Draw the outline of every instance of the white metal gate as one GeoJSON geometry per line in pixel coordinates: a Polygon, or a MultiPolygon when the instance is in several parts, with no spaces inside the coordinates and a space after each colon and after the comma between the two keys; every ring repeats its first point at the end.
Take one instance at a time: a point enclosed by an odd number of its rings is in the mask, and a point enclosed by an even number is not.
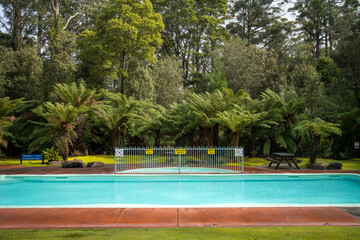
{"type": "Polygon", "coordinates": [[[148,148],[142,147],[121,147],[115,149],[115,173],[244,173],[244,149],[240,147],[160,147],[148,148]]]}

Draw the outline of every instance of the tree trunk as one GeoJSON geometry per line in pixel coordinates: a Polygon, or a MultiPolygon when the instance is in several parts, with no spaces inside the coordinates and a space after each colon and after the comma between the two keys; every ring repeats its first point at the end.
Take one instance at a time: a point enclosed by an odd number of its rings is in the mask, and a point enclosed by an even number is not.
{"type": "Polygon", "coordinates": [[[315,53],[315,57],[317,60],[320,56],[320,33],[316,33],[316,40],[315,53]]]}
{"type": "Polygon", "coordinates": [[[69,151],[69,147],[67,144],[65,147],[65,154],[64,161],[67,161],[68,159],[69,151]]]}
{"type": "Polygon", "coordinates": [[[155,146],[158,147],[160,146],[161,134],[160,128],[159,130],[158,128],[155,132],[156,135],[155,140],[155,146]]]}
{"type": "Polygon", "coordinates": [[[317,60],[320,56],[320,50],[321,38],[320,39],[321,32],[321,28],[320,30],[321,25],[320,14],[318,10],[316,13],[316,19],[315,34],[315,57],[317,60]]]}
{"type": "Polygon", "coordinates": [[[42,34],[43,32],[41,20],[42,20],[42,15],[39,14],[38,16],[37,33],[37,48],[38,56],[41,56],[42,42],[42,34]]]}
{"type": "Polygon", "coordinates": [[[239,137],[240,133],[238,130],[237,132],[233,132],[232,135],[232,146],[238,147],[239,145],[239,137]]]}
{"type": "Polygon", "coordinates": [[[88,155],[88,151],[85,140],[85,124],[86,120],[85,116],[81,115],[77,118],[77,134],[78,138],[77,140],[80,152],[84,155],[86,156],[88,155]]]}
{"type": "Polygon", "coordinates": [[[251,132],[251,156],[254,157],[256,150],[256,137],[255,130],[252,129],[251,132]]]}
{"type": "Polygon", "coordinates": [[[191,133],[192,134],[187,134],[188,144],[190,146],[194,146],[195,145],[194,140],[193,134],[191,133]]]}
{"type": "MultiPolygon", "coordinates": [[[[329,50],[331,54],[333,44],[332,41],[332,31],[330,28],[329,33],[329,37],[328,35],[329,43],[329,50]]],[[[333,21],[331,16],[329,22],[330,20],[330,26],[333,26],[333,21]]]]}
{"type": "MultiPolygon", "coordinates": [[[[123,71],[127,70],[126,69],[126,49],[124,49],[122,55],[121,64],[120,68],[121,66],[122,72],[123,71]]],[[[123,94],[124,94],[124,81],[125,79],[124,74],[123,72],[121,73],[120,82],[120,93],[123,94]]]]}
{"type": "Polygon", "coordinates": [[[218,146],[219,144],[219,124],[215,124],[214,128],[213,129],[213,144],[214,146],[218,146]]]}
{"type": "Polygon", "coordinates": [[[325,34],[325,57],[328,57],[329,56],[328,43],[328,35],[326,31],[325,34]]]}
{"type": "Polygon", "coordinates": [[[64,135],[60,137],[61,147],[60,151],[64,161],[67,161],[68,160],[69,150],[69,143],[67,139],[66,134],[64,134],[64,135]]]}
{"type": "MultiPolygon", "coordinates": [[[[196,73],[200,73],[200,56],[197,54],[195,54],[194,61],[195,69],[196,73]]],[[[197,53],[201,52],[200,51],[199,49],[200,49],[199,43],[200,44],[199,42],[196,46],[195,51],[197,53]]]]}
{"type": "MultiPolygon", "coordinates": [[[[329,17],[329,22],[330,30],[328,32],[329,49],[330,55],[331,53],[333,44],[332,41],[332,27],[334,24],[333,15],[332,17],[332,12],[330,12],[329,17]]],[[[333,4],[334,4],[334,2],[330,3],[333,4]]]]}
{"type": "Polygon", "coordinates": [[[53,11],[54,23],[54,27],[57,34],[57,32],[59,27],[60,15],[60,5],[59,0],[51,0],[51,6],[53,11]]]}
{"type": "Polygon", "coordinates": [[[118,143],[117,142],[118,134],[117,132],[113,130],[114,131],[111,131],[112,144],[113,150],[116,148],[118,143]]]}
{"type": "Polygon", "coordinates": [[[22,10],[17,1],[13,1],[14,15],[13,25],[12,38],[12,47],[14,51],[17,51],[21,49],[22,42],[21,37],[21,20],[22,10]]]}
{"type": "Polygon", "coordinates": [[[310,148],[310,157],[309,164],[311,168],[316,162],[316,158],[319,152],[320,138],[321,137],[316,135],[312,137],[310,137],[314,139],[310,142],[312,142],[312,146],[310,148]]]}
{"type": "Polygon", "coordinates": [[[208,146],[213,146],[213,141],[214,129],[212,128],[211,127],[208,131],[208,146]]]}
{"type": "Polygon", "coordinates": [[[206,142],[206,141],[208,138],[208,128],[204,127],[202,127],[201,130],[201,135],[199,143],[200,146],[204,146],[206,142]]]}
{"type": "Polygon", "coordinates": [[[176,140],[175,138],[175,146],[180,146],[181,144],[181,138],[177,138],[176,140]]]}
{"type": "Polygon", "coordinates": [[[200,146],[201,141],[203,132],[201,128],[196,132],[198,133],[195,133],[196,136],[200,136],[198,137],[200,138],[196,139],[196,146],[200,146]]]}
{"type": "Polygon", "coordinates": [[[323,23],[324,21],[323,26],[324,24],[324,34],[325,50],[325,57],[328,57],[329,53],[328,44],[328,33],[327,20],[325,16],[323,23]]]}
{"type": "Polygon", "coordinates": [[[188,84],[189,72],[189,57],[186,53],[185,55],[182,62],[183,72],[183,88],[186,89],[188,84]]]}

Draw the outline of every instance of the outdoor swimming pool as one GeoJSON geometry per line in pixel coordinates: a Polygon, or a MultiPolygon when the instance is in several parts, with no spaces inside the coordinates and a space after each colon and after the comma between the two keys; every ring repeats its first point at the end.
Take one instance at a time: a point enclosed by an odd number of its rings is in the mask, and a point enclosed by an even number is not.
{"type": "Polygon", "coordinates": [[[12,175],[0,176],[0,208],[23,207],[212,207],[230,206],[232,207],[255,206],[360,206],[360,176],[355,174],[276,174],[259,175],[236,174],[232,175],[54,175],[38,176],[12,175]]]}

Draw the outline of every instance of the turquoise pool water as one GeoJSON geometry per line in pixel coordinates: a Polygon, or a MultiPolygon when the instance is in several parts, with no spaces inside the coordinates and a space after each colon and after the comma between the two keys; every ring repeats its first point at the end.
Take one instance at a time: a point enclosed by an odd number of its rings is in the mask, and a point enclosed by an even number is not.
{"type": "Polygon", "coordinates": [[[360,175],[344,174],[320,174],[298,175],[254,175],[238,174],[236,175],[108,175],[66,175],[38,176],[0,176],[0,208],[15,207],[171,207],[186,206],[190,207],[231,206],[360,206],[360,175]]]}

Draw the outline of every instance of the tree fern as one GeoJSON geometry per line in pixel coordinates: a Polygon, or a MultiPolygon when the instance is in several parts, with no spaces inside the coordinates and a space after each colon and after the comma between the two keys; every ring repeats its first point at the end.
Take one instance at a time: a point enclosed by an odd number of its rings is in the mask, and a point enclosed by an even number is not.
{"type": "Polygon", "coordinates": [[[97,95],[96,94],[96,90],[86,88],[84,84],[81,83],[77,85],[75,82],[70,84],[59,84],[59,83],[54,86],[54,90],[53,94],[57,99],[65,104],[70,104],[81,111],[82,113],[78,115],[76,122],[76,128],[75,130],[78,136],[77,143],[76,145],[81,151],[85,156],[88,152],[85,141],[86,135],[89,135],[87,124],[88,124],[87,117],[88,112],[91,108],[88,107],[99,104],[96,100],[97,95]]]}
{"type": "Polygon", "coordinates": [[[342,135],[342,130],[338,127],[341,125],[335,123],[327,122],[319,118],[314,119],[316,120],[306,119],[301,121],[294,129],[294,130],[298,131],[303,134],[307,134],[310,138],[310,160],[309,165],[312,166],[314,165],[316,161],[316,157],[318,153],[321,140],[326,137],[328,137],[335,134],[338,135],[342,135]]]}
{"type": "Polygon", "coordinates": [[[128,100],[126,95],[107,92],[104,92],[105,96],[109,99],[106,104],[95,107],[94,111],[101,123],[107,127],[110,131],[111,135],[111,143],[113,148],[117,147],[119,143],[119,134],[127,135],[130,129],[131,120],[140,116],[136,114],[136,111],[139,107],[139,102],[134,100],[130,98],[128,100]]]}
{"type": "Polygon", "coordinates": [[[60,152],[64,160],[68,160],[69,150],[69,145],[72,146],[73,144],[73,140],[77,138],[75,130],[76,119],[80,111],[70,104],[54,103],[47,102],[43,104],[32,110],[34,113],[42,117],[46,122],[32,122],[40,126],[40,128],[34,130],[30,137],[34,139],[30,146],[30,150],[31,152],[37,149],[38,146],[50,141],[54,143],[60,150],[60,152]]]}

